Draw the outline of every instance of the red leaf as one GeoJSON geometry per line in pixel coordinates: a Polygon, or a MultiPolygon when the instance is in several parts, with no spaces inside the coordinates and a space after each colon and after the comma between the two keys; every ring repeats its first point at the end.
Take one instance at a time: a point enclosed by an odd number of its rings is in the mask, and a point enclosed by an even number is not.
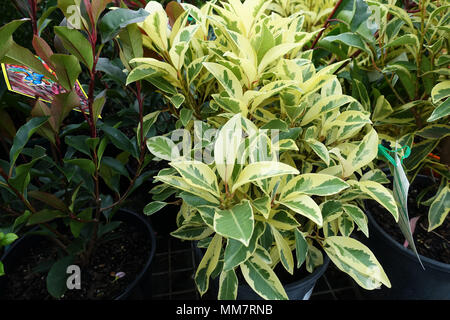
{"type": "MultiPolygon", "coordinates": [[[[410,221],[411,234],[415,234],[414,233],[416,226],[418,219],[419,221],[420,216],[416,216],[418,217],[411,218],[410,221]]],[[[406,239],[403,245],[406,249],[407,248],[409,244],[407,240],[406,239]]]]}
{"type": "Polygon", "coordinates": [[[176,1],[172,1],[168,3],[165,10],[169,19],[169,23],[171,27],[172,27],[177,19],[184,11],[183,7],[177,2],[176,1]]]}

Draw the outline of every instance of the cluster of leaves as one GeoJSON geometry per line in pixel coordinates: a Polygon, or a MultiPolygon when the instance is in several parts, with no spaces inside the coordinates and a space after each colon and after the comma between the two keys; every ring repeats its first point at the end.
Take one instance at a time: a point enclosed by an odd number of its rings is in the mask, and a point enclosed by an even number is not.
{"type": "MultiPolygon", "coordinates": [[[[6,234],[2,232],[0,232],[0,249],[9,245],[15,241],[18,237],[16,234],[12,233],[8,233],[6,234]]],[[[4,271],[4,267],[2,262],[0,260],[0,276],[2,276],[5,274],[4,271]]]]}
{"type": "Polygon", "coordinates": [[[275,0],[269,5],[269,9],[283,16],[288,17],[296,13],[300,12],[304,15],[305,19],[303,27],[304,30],[309,32],[314,31],[322,27],[333,10],[333,9],[338,1],[336,0],[275,0]]]}
{"type": "MultiPolygon", "coordinates": [[[[450,209],[449,167],[450,161],[447,151],[450,145],[450,130],[449,121],[450,109],[449,58],[448,54],[449,40],[450,5],[446,2],[419,1],[411,3],[407,1],[404,8],[395,1],[356,1],[355,17],[349,15],[329,28],[316,46],[332,54],[332,59],[343,60],[350,56],[354,59],[342,76],[352,89],[352,95],[361,101],[370,112],[373,124],[382,139],[388,141],[393,149],[406,146],[411,147],[411,154],[403,163],[411,183],[418,173],[427,169],[440,179],[440,185],[435,195],[424,202],[422,198],[433,186],[421,193],[418,202],[430,206],[428,217],[428,231],[434,230],[443,223],[450,209]],[[372,12],[370,20],[376,23],[364,24],[359,28],[353,28],[358,8],[363,12],[372,12]],[[371,30],[370,34],[360,30],[371,30]]],[[[344,10],[340,6],[334,17],[341,19],[339,14],[344,10]]],[[[360,14],[358,19],[363,19],[360,14]]]]}
{"type": "Polygon", "coordinates": [[[381,170],[370,168],[377,154],[378,136],[372,125],[368,108],[356,99],[343,93],[341,85],[334,73],[345,61],[318,68],[312,63],[313,51],[306,48],[321,31],[307,32],[303,30],[305,18],[302,12],[285,17],[269,10],[270,1],[249,1],[207,2],[201,9],[182,3],[177,19],[169,30],[167,13],[160,4],[151,1],[146,8],[150,13],[143,22],[138,23],[144,45],[154,53],[154,58],[135,58],[129,61],[136,64],[127,77],[128,82],[144,79],[155,85],[172,105],[173,115],[179,119],[177,126],[195,138],[194,143],[183,141],[183,153],[179,153],[178,146],[166,135],[147,139],[147,147],[156,157],[170,161],[171,168],[161,170],[154,179],[164,183],[151,190],[154,202],[149,203],[144,210],[146,214],[152,214],[168,204],[164,201],[174,194],[183,201],[177,219],[178,229],[171,234],[181,239],[196,240],[207,250],[194,276],[200,293],[207,292],[210,277],[220,277],[219,299],[236,299],[239,271],[248,284],[262,297],[268,299],[286,299],[286,294],[273,270],[280,261],[289,274],[294,272],[294,250],[298,268],[304,263],[310,272],[323,263],[323,251],[343,271],[348,273],[364,288],[371,289],[390,284],[381,266],[367,247],[350,237],[356,226],[368,236],[367,218],[360,208],[360,200],[368,198],[375,199],[398,220],[398,210],[392,194],[381,184],[389,181],[381,170]],[[213,160],[209,163],[190,160],[207,150],[211,151],[213,160]],[[267,129],[279,131],[275,142],[270,139],[267,129]],[[217,131],[215,136],[204,134],[210,129],[217,131]]]}

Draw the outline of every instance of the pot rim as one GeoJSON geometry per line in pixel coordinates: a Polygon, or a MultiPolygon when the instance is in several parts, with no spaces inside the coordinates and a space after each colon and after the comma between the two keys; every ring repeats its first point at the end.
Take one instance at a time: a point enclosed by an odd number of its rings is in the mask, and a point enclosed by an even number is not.
{"type": "MultiPolygon", "coordinates": [[[[328,266],[330,261],[329,257],[325,254],[324,255],[324,260],[323,264],[316,268],[315,269],[314,271],[303,278],[286,284],[282,283],[282,284],[285,289],[289,289],[293,288],[297,286],[301,283],[305,285],[303,286],[308,286],[318,281],[318,280],[325,272],[328,266]]],[[[243,283],[238,286],[239,287],[250,287],[247,283],[243,283]]]]}
{"type": "Polygon", "coordinates": [[[131,210],[122,208],[118,210],[118,212],[122,211],[137,218],[140,222],[144,224],[147,230],[150,237],[151,245],[150,254],[147,260],[145,265],[132,283],[127,286],[123,293],[113,299],[116,300],[121,300],[127,297],[131,292],[135,288],[145,275],[148,271],[153,260],[156,249],[156,237],[152,227],[149,222],[140,215],[131,210]]]}
{"type": "MultiPolygon", "coordinates": [[[[153,260],[156,249],[156,237],[152,227],[149,222],[140,215],[133,211],[124,208],[120,208],[115,214],[122,212],[132,216],[138,220],[144,225],[147,230],[151,243],[150,254],[144,266],[141,271],[136,277],[133,282],[131,282],[121,294],[112,299],[114,300],[120,300],[125,299],[138,284],[142,279],[146,273],[148,271],[153,260]]],[[[8,249],[4,253],[1,257],[0,261],[4,260],[10,252],[12,252],[16,246],[18,246],[22,241],[28,237],[33,235],[29,234],[25,234],[25,235],[10,245],[8,249]]],[[[33,230],[38,227],[36,227],[31,230],[33,230]]]]}

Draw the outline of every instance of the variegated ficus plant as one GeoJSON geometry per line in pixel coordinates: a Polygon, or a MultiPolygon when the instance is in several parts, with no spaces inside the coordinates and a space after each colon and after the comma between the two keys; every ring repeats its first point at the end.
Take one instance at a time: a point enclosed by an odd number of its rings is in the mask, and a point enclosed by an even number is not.
{"type": "Polygon", "coordinates": [[[144,79],[150,82],[163,93],[174,116],[179,118],[178,126],[184,128],[169,135],[147,138],[147,146],[155,158],[170,161],[170,167],[160,171],[155,180],[163,183],[151,190],[154,201],[145,206],[145,214],[152,214],[166,205],[165,200],[174,193],[182,202],[177,219],[178,229],[171,234],[181,239],[198,241],[198,246],[207,249],[194,277],[201,295],[208,290],[210,278],[219,277],[219,299],[236,299],[238,280],[244,281],[260,296],[267,299],[286,299],[287,295],[274,270],[279,263],[291,274],[304,264],[310,273],[324,262],[324,253],[343,271],[347,273],[365,289],[374,289],[390,283],[382,268],[370,250],[351,236],[356,226],[368,237],[367,217],[359,207],[360,199],[372,198],[382,204],[398,220],[398,210],[391,193],[378,182],[387,179],[381,171],[372,169],[372,161],[377,156],[378,136],[372,125],[369,114],[358,100],[342,93],[341,84],[333,73],[345,62],[334,63],[319,69],[311,62],[312,51],[306,49],[316,34],[303,31],[304,16],[300,13],[284,17],[270,10],[270,1],[260,0],[231,0],[222,3],[208,2],[200,9],[187,4],[178,7],[179,16],[171,23],[162,5],[151,1],[146,8],[150,13],[143,22],[138,23],[144,44],[153,57],[136,57],[129,62],[134,66],[128,77],[128,82],[144,79]]]}
{"type": "MultiPolygon", "coordinates": [[[[417,202],[430,207],[428,214],[428,231],[432,231],[444,223],[450,209],[450,170],[450,125],[450,86],[449,75],[450,57],[448,53],[449,43],[450,1],[388,1],[370,0],[365,3],[361,0],[359,6],[360,15],[376,22],[373,32],[361,32],[362,28],[353,28],[354,22],[361,19],[356,18],[349,23],[339,20],[352,15],[344,8],[337,8],[334,18],[339,21],[326,31],[317,45],[331,51],[333,59],[343,59],[353,56],[353,62],[347,66],[354,95],[372,114],[371,119],[381,139],[389,142],[392,149],[408,146],[411,150],[411,154],[403,163],[410,184],[420,172],[437,179],[439,187],[434,184],[422,190],[417,202]],[[430,198],[424,200],[425,195],[430,192],[436,193],[430,198]]],[[[409,230],[407,215],[405,219],[401,219],[401,230],[409,230]]],[[[411,239],[408,231],[404,231],[406,239],[411,239]]]]}
{"type": "Polygon", "coordinates": [[[304,30],[309,31],[314,31],[322,27],[338,1],[336,0],[274,0],[268,7],[275,12],[283,16],[287,17],[299,12],[303,13],[305,21],[303,26],[304,30]]]}

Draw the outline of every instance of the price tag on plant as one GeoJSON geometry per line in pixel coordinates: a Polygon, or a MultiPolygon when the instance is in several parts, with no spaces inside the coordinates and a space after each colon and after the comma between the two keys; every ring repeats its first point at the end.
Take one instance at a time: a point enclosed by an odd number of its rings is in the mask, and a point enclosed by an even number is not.
{"type": "MultiPolygon", "coordinates": [[[[55,95],[62,93],[67,92],[63,87],[56,82],[26,66],[4,63],[2,63],[2,69],[4,77],[8,90],[32,98],[37,98],[42,101],[49,103],[53,101],[55,95]]],[[[87,96],[78,80],[75,83],[74,89],[78,96],[80,101],[80,107],[73,109],[81,112],[80,108],[82,108],[84,112],[89,113],[88,106],[87,96]]],[[[37,57],[51,74],[55,74],[41,58],[37,57]]]]}

